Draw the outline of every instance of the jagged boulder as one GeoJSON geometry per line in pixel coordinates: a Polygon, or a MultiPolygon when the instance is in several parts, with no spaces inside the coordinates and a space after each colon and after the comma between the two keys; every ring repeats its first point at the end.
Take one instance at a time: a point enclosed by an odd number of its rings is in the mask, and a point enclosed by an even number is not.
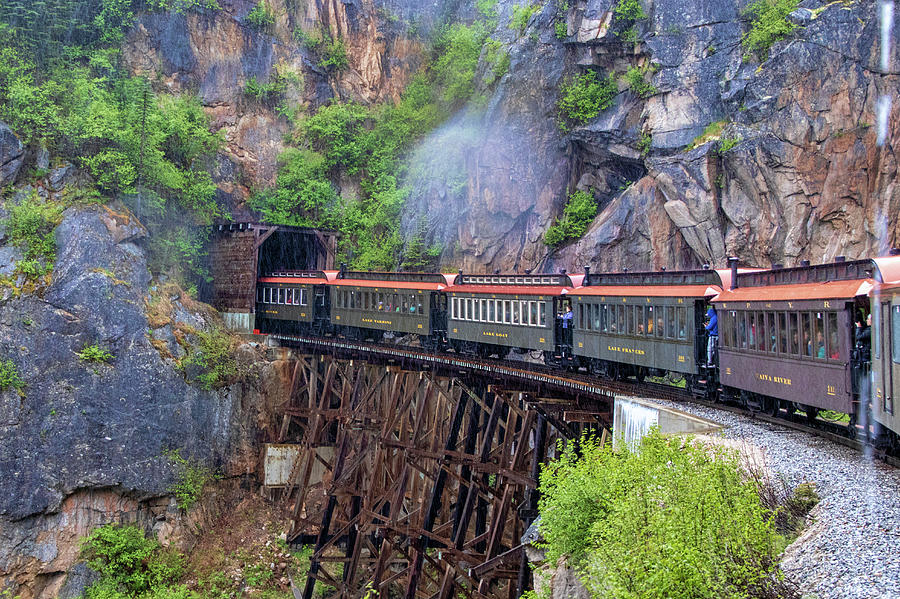
{"type": "Polygon", "coordinates": [[[4,123],[0,121],[0,188],[11,184],[15,181],[24,160],[25,149],[22,143],[10,128],[4,123]]]}

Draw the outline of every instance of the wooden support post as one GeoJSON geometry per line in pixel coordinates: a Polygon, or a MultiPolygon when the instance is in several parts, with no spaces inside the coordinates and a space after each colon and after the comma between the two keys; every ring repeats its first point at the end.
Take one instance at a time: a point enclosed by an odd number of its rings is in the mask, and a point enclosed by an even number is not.
{"type": "MultiPolygon", "coordinates": [[[[547,424],[544,415],[539,415],[535,435],[535,445],[531,468],[531,474],[534,480],[538,480],[539,470],[541,461],[546,453],[545,444],[547,424]]],[[[521,558],[520,564],[517,588],[517,596],[521,596],[529,588],[528,579],[527,580],[529,571],[527,557],[524,551],[521,558]]],[[[536,488],[526,491],[529,493],[527,506],[530,511],[536,510],[538,505],[539,493],[536,488]]],[[[525,519],[523,523],[526,530],[532,523],[534,518],[529,514],[525,519]]]]}
{"type": "MultiPolygon", "coordinates": [[[[414,541],[415,557],[410,570],[405,599],[415,599],[416,592],[423,564],[425,552],[428,546],[428,538],[422,534],[414,541]]],[[[435,484],[428,505],[423,525],[423,529],[427,532],[431,531],[436,516],[441,504],[441,500],[447,475],[444,469],[439,464],[435,484]]],[[[445,449],[450,450],[455,447],[462,421],[468,397],[468,394],[461,394],[455,406],[450,429],[445,445],[445,449]]]]}

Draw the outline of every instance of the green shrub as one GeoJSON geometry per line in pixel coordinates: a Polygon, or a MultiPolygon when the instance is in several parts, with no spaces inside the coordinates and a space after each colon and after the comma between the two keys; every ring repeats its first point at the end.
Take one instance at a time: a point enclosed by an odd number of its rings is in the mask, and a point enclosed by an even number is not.
{"type": "Polygon", "coordinates": [[[147,538],[142,530],[136,526],[120,526],[109,524],[94,530],[81,541],[82,554],[88,561],[90,568],[100,573],[102,578],[98,588],[88,593],[89,597],[109,597],[118,591],[131,596],[139,595],[152,590],[172,584],[182,576],[184,569],[184,558],[176,553],[166,550],[156,541],[147,538]]]}
{"type": "Polygon", "coordinates": [[[625,74],[625,79],[630,89],[639,97],[644,98],[651,96],[658,92],[657,88],[645,80],[645,71],[636,66],[631,66],[625,74]]]}
{"type": "Polygon", "coordinates": [[[738,136],[734,137],[727,137],[723,138],[719,141],[718,152],[720,155],[725,153],[734,147],[741,141],[741,137],[738,136]]]}
{"type": "Polygon", "coordinates": [[[484,44],[483,61],[485,68],[485,75],[482,82],[486,85],[490,85],[495,81],[501,78],[509,71],[510,63],[510,55],[499,40],[487,39],[484,44]]]}
{"type": "Polygon", "coordinates": [[[474,77],[482,47],[488,34],[481,22],[469,26],[457,24],[444,29],[436,40],[433,52],[435,57],[430,70],[430,78],[438,93],[438,98],[448,109],[453,110],[471,97],[474,90],[474,77]]]}
{"type": "Polygon", "coordinates": [[[722,448],[697,446],[678,438],[665,438],[655,431],[645,438],[636,452],[600,447],[595,437],[584,436],[579,443],[570,443],[559,459],[547,465],[540,475],[541,532],[546,540],[547,562],[553,563],[564,554],[581,573],[585,584],[594,597],[644,597],[650,599],[672,597],[723,598],[778,596],[779,576],[777,556],[784,543],[771,524],[772,515],[762,505],[755,481],[745,479],[736,454],[722,448]]]}
{"type": "Polygon", "coordinates": [[[612,72],[607,78],[600,79],[595,71],[589,71],[574,78],[563,84],[560,91],[561,95],[558,105],[561,118],[560,126],[563,131],[568,131],[573,124],[583,124],[594,118],[602,111],[610,107],[618,91],[614,76],[612,72]]]}
{"type": "Polygon", "coordinates": [[[175,497],[178,507],[185,510],[189,510],[200,500],[205,486],[216,478],[215,474],[208,468],[190,461],[183,457],[178,450],[165,452],[165,456],[169,459],[175,469],[175,475],[176,481],[169,490],[175,497]]]}
{"type": "Polygon", "coordinates": [[[10,208],[7,224],[7,234],[11,242],[22,250],[24,259],[17,264],[17,270],[30,278],[40,277],[51,272],[56,256],[55,228],[62,220],[62,210],[57,204],[42,201],[35,192],[18,204],[10,208]]]}
{"type": "Polygon", "coordinates": [[[762,61],[766,60],[771,46],[777,41],[786,37],[795,29],[795,25],[789,21],[787,17],[797,6],[800,0],[757,0],[742,11],[742,15],[751,19],[750,29],[745,35],[742,42],[747,55],[754,54],[762,61]]]}
{"type": "Polygon", "coordinates": [[[20,391],[24,388],[24,382],[21,378],[16,365],[11,359],[0,360],[0,392],[5,391],[10,388],[20,391]]]}
{"type": "Polygon", "coordinates": [[[264,0],[256,4],[254,8],[246,15],[246,22],[253,27],[260,31],[265,30],[275,24],[275,16],[264,0]]]}
{"type": "Polygon", "coordinates": [[[109,352],[96,344],[92,344],[84,347],[80,352],[76,352],[80,359],[87,362],[103,363],[107,363],[115,357],[109,352]]]}
{"type": "Polygon", "coordinates": [[[580,238],[586,231],[597,214],[598,206],[591,193],[577,190],[569,195],[562,217],[557,219],[548,229],[545,234],[543,240],[545,244],[551,247],[556,247],[567,241],[580,238]]]}
{"type": "Polygon", "coordinates": [[[491,19],[496,19],[498,15],[497,8],[497,0],[476,0],[475,4],[478,11],[484,18],[491,19]]]}
{"type": "Polygon", "coordinates": [[[335,39],[328,35],[323,41],[320,47],[321,58],[318,64],[321,67],[331,71],[341,71],[347,69],[349,65],[349,59],[345,43],[342,39],[335,39]]]}
{"type": "Polygon", "coordinates": [[[230,334],[219,328],[214,328],[207,331],[197,331],[196,336],[198,342],[180,362],[181,369],[187,372],[196,372],[188,379],[192,382],[199,384],[205,389],[210,390],[228,384],[238,373],[237,364],[234,358],[235,340],[230,334]]]}
{"type": "Polygon", "coordinates": [[[643,8],[640,0],[619,0],[613,9],[614,15],[616,21],[633,21],[645,19],[648,17],[643,8]]]}
{"type": "Polygon", "coordinates": [[[517,31],[520,36],[525,30],[530,19],[541,7],[539,3],[536,4],[514,5],[510,22],[508,26],[511,29],[517,31]]]}
{"type": "Polygon", "coordinates": [[[568,37],[568,29],[566,21],[557,21],[554,25],[555,34],[558,39],[563,40],[568,37]]]}
{"type": "Polygon", "coordinates": [[[648,155],[652,145],[652,134],[648,133],[642,133],[640,138],[638,142],[638,148],[642,156],[646,156],[648,155]]]}

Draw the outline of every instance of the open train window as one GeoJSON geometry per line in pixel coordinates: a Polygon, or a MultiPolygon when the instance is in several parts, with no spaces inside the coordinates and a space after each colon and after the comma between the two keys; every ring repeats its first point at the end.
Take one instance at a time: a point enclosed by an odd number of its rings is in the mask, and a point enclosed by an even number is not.
{"type": "Polygon", "coordinates": [[[666,337],[670,339],[675,339],[675,322],[674,307],[668,305],[665,310],[666,327],[666,337]]]}
{"type": "Polygon", "coordinates": [[[900,363],[900,306],[893,306],[892,309],[891,327],[892,339],[892,358],[894,363],[900,363]]]}
{"type": "Polygon", "coordinates": [[[812,350],[813,346],[812,339],[812,326],[810,314],[805,312],[800,314],[800,347],[801,345],[800,351],[801,355],[812,356],[812,350]]]}
{"type": "Polygon", "coordinates": [[[780,312],[776,314],[777,322],[777,348],[779,353],[786,354],[788,350],[787,345],[788,334],[787,333],[787,317],[785,313],[780,312]]]}
{"type": "Polygon", "coordinates": [[[543,302],[539,302],[539,318],[540,326],[545,326],[546,320],[546,302],[542,301],[543,302]]]}
{"type": "Polygon", "coordinates": [[[824,313],[818,311],[815,316],[814,323],[815,330],[814,333],[814,356],[818,359],[826,359],[827,353],[825,342],[825,325],[824,313]]]}
{"type": "Polygon", "coordinates": [[[826,357],[832,360],[836,360],[840,359],[839,329],[838,326],[838,316],[836,312],[828,312],[826,315],[826,322],[827,328],[825,342],[826,340],[826,357]]]}
{"type": "Polygon", "coordinates": [[[740,347],[747,350],[748,346],[747,321],[746,312],[740,311],[742,312],[737,312],[737,316],[739,343],[740,347]]]}
{"type": "Polygon", "coordinates": [[[540,323],[538,316],[538,302],[534,301],[529,301],[530,319],[530,326],[538,326],[540,323]]]}
{"type": "Polygon", "coordinates": [[[676,323],[678,335],[678,339],[682,340],[686,339],[687,333],[686,315],[686,311],[685,307],[676,307],[676,323]]]}

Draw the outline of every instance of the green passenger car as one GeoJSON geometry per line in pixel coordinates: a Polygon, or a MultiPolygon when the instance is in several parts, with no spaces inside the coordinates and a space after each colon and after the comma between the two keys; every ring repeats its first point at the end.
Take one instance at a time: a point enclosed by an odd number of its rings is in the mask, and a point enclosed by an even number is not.
{"type": "Polygon", "coordinates": [[[332,324],[347,335],[368,337],[385,332],[429,336],[433,333],[431,316],[433,311],[439,307],[438,293],[447,286],[448,282],[444,275],[424,273],[390,273],[346,272],[330,283],[332,315],[332,324]]]}
{"type": "Polygon", "coordinates": [[[587,276],[586,285],[571,293],[575,322],[573,339],[574,353],[593,371],[607,373],[612,371],[641,377],[653,371],[698,374],[700,362],[705,362],[706,337],[703,319],[709,299],[721,291],[721,278],[715,270],[677,272],[618,273],[587,276]]]}
{"type": "Polygon", "coordinates": [[[279,276],[263,277],[258,280],[257,289],[256,308],[257,318],[281,321],[289,321],[299,323],[312,323],[315,316],[313,307],[316,293],[315,285],[323,285],[327,282],[325,272],[313,272],[304,273],[293,273],[289,276],[279,276]]]}
{"type": "Polygon", "coordinates": [[[477,353],[482,355],[503,354],[509,348],[546,351],[554,351],[554,325],[559,302],[564,292],[572,287],[571,279],[565,275],[459,275],[448,291],[448,337],[453,348],[463,353],[477,353]]]}

